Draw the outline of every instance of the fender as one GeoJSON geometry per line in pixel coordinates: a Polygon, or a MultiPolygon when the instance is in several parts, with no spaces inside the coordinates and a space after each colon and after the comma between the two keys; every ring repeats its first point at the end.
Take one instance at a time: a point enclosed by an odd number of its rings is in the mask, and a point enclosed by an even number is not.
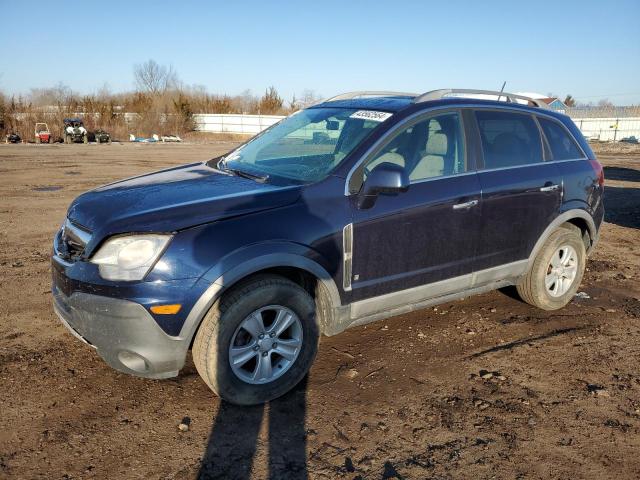
{"type": "Polygon", "coordinates": [[[209,281],[216,277],[208,288],[200,297],[191,310],[180,332],[179,337],[191,341],[204,316],[225,290],[247,276],[265,269],[279,267],[295,267],[306,271],[319,279],[329,296],[331,307],[335,309],[341,306],[340,294],[333,279],[324,267],[314,260],[303,254],[303,252],[309,254],[312,250],[301,245],[283,242],[268,242],[270,243],[253,245],[234,252],[213,268],[203,277],[209,281]]]}
{"type": "Polygon", "coordinates": [[[592,242],[593,247],[598,237],[598,232],[592,217],[587,211],[579,209],[572,209],[562,213],[550,223],[541,235],[530,253],[527,265],[527,272],[532,265],[536,256],[550,235],[554,231],[562,224],[576,218],[582,219],[586,221],[589,232],[592,242]]]}

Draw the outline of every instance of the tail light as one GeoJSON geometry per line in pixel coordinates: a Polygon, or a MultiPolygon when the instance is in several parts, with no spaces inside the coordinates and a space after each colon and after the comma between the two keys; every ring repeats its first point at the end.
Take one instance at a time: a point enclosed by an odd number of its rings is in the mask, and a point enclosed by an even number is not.
{"type": "Polygon", "coordinates": [[[589,161],[592,167],[593,168],[597,178],[598,184],[600,187],[604,187],[604,171],[602,166],[598,160],[594,159],[589,161]]]}

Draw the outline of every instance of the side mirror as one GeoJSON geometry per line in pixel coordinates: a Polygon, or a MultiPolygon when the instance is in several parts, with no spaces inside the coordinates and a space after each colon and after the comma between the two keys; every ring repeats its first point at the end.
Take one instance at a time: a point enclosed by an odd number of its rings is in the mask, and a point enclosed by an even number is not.
{"type": "Polygon", "coordinates": [[[367,209],[372,207],[380,194],[391,195],[395,195],[408,190],[410,183],[409,177],[404,168],[396,164],[388,162],[385,162],[378,165],[369,173],[359,194],[358,207],[362,209],[367,209]]]}

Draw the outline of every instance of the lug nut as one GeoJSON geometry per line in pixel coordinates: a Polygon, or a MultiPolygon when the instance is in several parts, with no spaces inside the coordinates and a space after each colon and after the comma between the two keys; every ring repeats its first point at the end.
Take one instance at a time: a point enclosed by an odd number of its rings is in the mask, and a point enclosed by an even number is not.
{"type": "Polygon", "coordinates": [[[271,338],[274,338],[275,336],[275,332],[271,332],[270,335],[271,338]]]}
{"type": "Polygon", "coordinates": [[[264,338],[264,334],[260,334],[259,337],[259,339],[263,339],[264,338]]]}
{"type": "Polygon", "coordinates": [[[262,356],[265,357],[268,355],[268,352],[266,351],[262,353],[262,356]]]}
{"type": "Polygon", "coordinates": [[[259,346],[257,345],[253,347],[254,352],[255,351],[258,351],[259,350],[259,346]]]}
{"type": "Polygon", "coordinates": [[[277,348],[277,342],[274,342],[272,345],[273,350],[274,349],[277,348]]]}

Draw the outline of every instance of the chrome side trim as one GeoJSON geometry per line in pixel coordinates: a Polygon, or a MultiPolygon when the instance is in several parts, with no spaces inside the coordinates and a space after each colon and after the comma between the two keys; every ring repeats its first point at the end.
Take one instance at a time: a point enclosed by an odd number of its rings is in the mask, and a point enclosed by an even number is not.
{"type": "Polygon", "coordinates": [[[343,229],[343,289],[346,291],[350,291],[352,287],[351,283],[352,279],[353,246],[353,224],[349,222],[343,229]]]}

